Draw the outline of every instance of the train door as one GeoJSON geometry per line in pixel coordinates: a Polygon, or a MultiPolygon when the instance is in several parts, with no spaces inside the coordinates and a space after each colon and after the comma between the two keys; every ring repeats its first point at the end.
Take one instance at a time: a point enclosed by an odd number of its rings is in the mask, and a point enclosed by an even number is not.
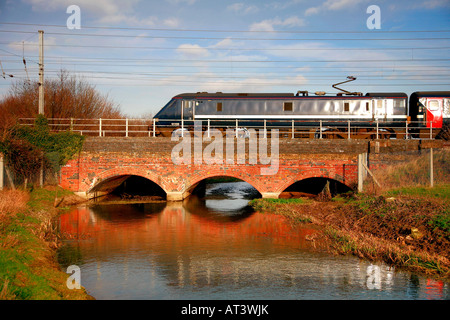
{"type": "Polygon", "coordinates": [[[182,100],[181,109],[181,118],[185,120],[193,120],[194,111],[195,105],[195,101],[193,100],[182,100]]]}
{"type": "Polygon", "coordinates": [[[373,114],[372,118],[375,120],[378,120],[385,119],[386,115],[386,100],[382,99],[374,99],[376,100],[372,100],[372,110],[373,114]]]}
{"type": "Polygon", "coordinates": [[[426,102],[426,124],[429,129],[431,126],[434,128],[441,128],[443,123],[443,98],[428,98],[426,102]]]}

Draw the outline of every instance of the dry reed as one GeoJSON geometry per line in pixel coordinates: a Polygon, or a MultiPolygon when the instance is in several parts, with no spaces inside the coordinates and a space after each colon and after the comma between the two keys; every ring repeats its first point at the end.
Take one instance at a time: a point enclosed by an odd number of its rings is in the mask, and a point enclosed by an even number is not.
{"type": "Polygon", "coordinates": [[[19,190],[4,190],[0,192],[0,222],[4,221],[8,215],[14,215],[21,211],[25,210],[27,207],[27,203],[29,200],[29,195],[27,192],[19,190]]]}
{"type": "MultiPolygon", "coordinates": [[[[387,166],[382,168],[374,169],[373,172],[377,180],[380,184],[381,188],[375,187],[370,177],[366,180],[365,190],[370,193],[377,191],[380,193],[391,189],[407,187],[426,187],[430,186],[430,153],[428,152],[424,154],[409,157],[408,161],[400,164],[387,166]]],[[[433,157],[434,184],[450,184],[450,149],[442,149],[440,150],[434,150],[433,157]]]]}

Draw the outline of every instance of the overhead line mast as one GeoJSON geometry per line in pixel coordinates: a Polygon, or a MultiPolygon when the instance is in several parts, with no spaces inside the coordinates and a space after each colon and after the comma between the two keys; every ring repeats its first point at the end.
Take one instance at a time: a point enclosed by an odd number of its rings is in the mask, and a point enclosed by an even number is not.
{"type": "Polygon", "coordinates": [[[39,83],[39,114],[44,114],[44,40],[43,36],[44,32],[43,30],[39,30],[39,83]]]}

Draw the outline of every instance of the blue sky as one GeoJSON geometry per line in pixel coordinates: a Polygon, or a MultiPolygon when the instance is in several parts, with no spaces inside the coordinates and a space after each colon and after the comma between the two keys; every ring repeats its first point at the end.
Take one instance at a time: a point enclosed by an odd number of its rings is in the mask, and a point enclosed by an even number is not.
{"type": "Polygon", "coordinates": [[[358,77],[356,81],[342,87],[353,91],[368,92],[411,92],[421,90],[450,90],[450,0],[414,1],[348,0],[323,0],[251,1],[165,0],[155,1],[133,0],[8,0],[0,2],[0,60],[5,74],[13,74],[14,78],[0,79],[0,97],[5,96],[13,79],[38,79],[38,30],[45,30],[45,78],[55,77],[61,68],[84,78],[115,102],[131,117],[154,114],[174,95],[184,92],[297,92],[298,90],[337,92],[331,85],[344,80],[350,75],[358,77]],[[69,5],[78,5],[81,13],[81,29],[67,29],[67,20],[70,15],[66,11],[69,5]],[[371,4],[380,7],[380,29],[368,29],[367,22],[371,14],[366,11],[371,4]],[[22,62],[23,56],[27,62],[27,71],[22,62]]]}

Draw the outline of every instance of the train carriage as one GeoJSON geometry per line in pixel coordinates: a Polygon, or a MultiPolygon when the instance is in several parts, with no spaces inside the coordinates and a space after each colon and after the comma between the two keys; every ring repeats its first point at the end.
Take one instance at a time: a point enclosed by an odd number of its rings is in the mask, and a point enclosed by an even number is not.
{"type": "Polygon", "coordinates": [[[419,92],[414,92],[410,95],[409,108],[411,111],[411,117],[412,123],[415,123],[412,130],[415,137],[425,137],[429,136],[430,129],[438,129],[447,130],[450,125],[450,91],[421,91],[419,92]]]}
{"type": "Polygon", "coordinates": [[[407,105],[407,95],[403,93],[370,93],[364,96],[347,96],[339,95],[335,96],[315,95],[310,95],[305,91],[300,91],[296,94],[289,93],[186,93],[175,96],[155,117],[161,125],[169,127],[184,127],[188,128],[193,125],[193,121],[200,120],[205,124],[209,122],[213,127],[228,128],[234,128],[237,120],[239,127],[252,128],[275,128],[281,131],[290,131],[294,124],[297,134],[303,130],[310,137],[317,136],[318,130],[322,130],[323,135],[330,135],[332,131],[336,137],[344,137],[347,133],[349,120],[353,133],[358,132],[365,137],[372,137],[378,124],[381,133],[388,132],[390,136],[395,135],[395,128],[400,128],[404,133],[404,124],[408,115],[407,105]]]}
{"type": "MultiPolygon", "coordinates": [[[[348,138],[350,133],[353,138],[427,138],[434,137],[450,126],[450,91],[424,91],[412,93],[409,99],[405,93],[368,93],[364,95],[358,92],[351,92],[338,88],[337,84],[332,87],[344,91],[335,95],[326,95],[322,92],[317,92],[311,95],[306,91],[299,91],[295,94],[291,93],[211,93],[203,92],[179,94],[171,99],[155,116],[161,134],[170,136],[175,129],[193,130],[194,121],[201,121],[203,127],[224,129],[231,128],[255,128],[278,129],[282,133],[295,137],[314,138],[320,137],[331,138],[348,138]]],[[[355,80],[354,76],[339,84],[355,80]]]]}

